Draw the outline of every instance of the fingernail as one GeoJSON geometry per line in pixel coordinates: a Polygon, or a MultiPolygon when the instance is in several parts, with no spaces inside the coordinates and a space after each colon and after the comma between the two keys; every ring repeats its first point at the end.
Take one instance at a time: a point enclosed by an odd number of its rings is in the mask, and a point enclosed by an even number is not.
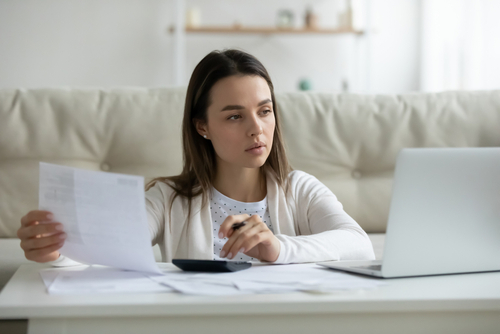
{"type": "Polygon", "coordinates": [[[48,214],[46,217],[46,219],[51,220],[54,218],[53,214],[48,214]]]}
{"type": "Polygon", "coordinates": [[[221,258],[223,258],[226,253],[224,250],[221,250],[220,255],[221,258]]]}
{"type": "Polygon", "coordinates": [[[60,234],[59,237],[60,239],[64,239],[68,236],[64,233],[62,234],[60,234]]]}
{"type": "Polygon", "coordinates": [[[223,237],[223,233],[221,232],[220,231],[218,235],[221,240],[223,237]]]}
{"type": "Polygon", "coordinates": [[[227,257],[227,258],[232,259],[232,253],[230,252],[227,257]]]}
{"type": "Polygon", "coordinates": [[[63,225],[61,224],[59,224],[55,226],[55,229],[59,231],[62,231],[63,229],[63,225]]]}
{"type": "Polygon", "coordinates": [[[239,251],[240,253],[244,253],[245,249],[243,248],[242,247],[239,251]]]}

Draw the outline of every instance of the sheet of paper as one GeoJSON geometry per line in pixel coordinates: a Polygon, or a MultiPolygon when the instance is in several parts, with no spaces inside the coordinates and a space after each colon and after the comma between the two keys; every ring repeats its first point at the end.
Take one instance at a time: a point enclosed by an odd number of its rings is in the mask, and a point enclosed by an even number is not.
{"type": "Polygon", "coordinates": [[[345,280],[356,281],[360,281],[373,280],[369,278],[363,278],[349,274],[332,270],[319,266],[314,263],[304,263],[302,264],[274,265],[254,265],[249,269],[236,272],[224,273],[217,273],[207,274],[209,273],[198,274],[193,277],[196,279],[206,279],[208,278],[222,280],[228,279],[234,281],[242,280],[267,283],[290,284],[296,283],[305,284],[318,284],[326,280],[333,281],[345,280]]]}
{"type": "Polygon", "coordinates": [[[107,267],[91,267],[80,271],[59,271],[53,282],[49,285],[47,290],[51,294],[90,294],[113,293],[148,293],[169,292],[173,291],[173,289],[152,280],[144,273],[133,271],[125,271],[107,267]]]}
{"type": "Polygon", "coordinates": [[[56,221],[61,222],[64,226],[64,230],[68,235],[64,245],[60,250],[61,254],[81,263],[105,265],[130,270],[160,274],[154,258],[146,215],[143,177],[137,176],[92,171],[44,163],[40,163],[39,209],[51,211],[54,215],[56,221]]]}
{"type": "Polygon", "coordinates": [[[386,284],[376,279],[359,277],[346,273],[334,271],[319,266],[314,263],[278,265],[255,265],[248,269],[236,272],[226,273],[204,273],[164,272],[164,276],[157,276],[150,278],[172,288],[179,292],[187,294],[212,295],[247,294],[252,293],[282,293],[298,291],[317,292],[332,292],[343,290],[371,289],[386,284]]]}
{"type": "Polygon", "coordinates": [[[86,265],[81,265],[83,266],[64,267],[48,268],[40,270],[39,273],[47,289],[48,289],[60,272],[65,271],[81,271],[86,269],[90,266],[86,265]]]}
{"type": "MultiPolygon", "coordinates": [[[[169,280],[168,283],[163,282],[162,284],[184,294],[199,295],[219,296],[230,295],[247,294],[254,293],[251,291],[242,291],[237,288],[234,284],[220,284],[200,281],[178,280],[169,280]]],[[[151,279],[155,279],[162,276],[157,276],[151,279]]]]}

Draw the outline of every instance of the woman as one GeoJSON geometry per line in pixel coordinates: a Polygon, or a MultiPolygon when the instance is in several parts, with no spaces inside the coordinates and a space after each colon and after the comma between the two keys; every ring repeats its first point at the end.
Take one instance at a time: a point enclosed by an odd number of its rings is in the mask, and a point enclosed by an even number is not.
{"type": "MultiPolygon", "coordinates": [[[[153,244],[160,244],[163,261],[168,262],[175,258],[247,260],[280,263],[293,263],[335,260],[374,260],[371,242],[360,226],[346,213],[334,194],[313,176],[301,171],[292,171],[286,158],[272,82],[265,68],[255,57],[238,50],[212,51],[196,66],[189,83],[185,104],[183,130],[184,168],[180,175],[153,179],[146,187],[146,201],[149,225],[153,244]],[[244,222],[240,228],[232,229],[233,224],[244,222]]],[[[18,235],[27,258],[36,262],[61,261],[58,250],[63,244],[65,237],[61,224],[51,221],[50,212],[32,211],[22,218],[18,235]]]]}

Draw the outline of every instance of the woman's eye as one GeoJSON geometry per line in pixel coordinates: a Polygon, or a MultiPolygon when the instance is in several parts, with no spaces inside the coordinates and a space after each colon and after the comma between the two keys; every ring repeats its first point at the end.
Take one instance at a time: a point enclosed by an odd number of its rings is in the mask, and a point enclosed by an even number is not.
{"type": "MultiPolygon", "coordinates": [[[[240,116],[242,115],[233,115],[227,118],[229,120],[236,120],[242,117],[240,116]]],[[[263,114],[266,115],[272,112],[271,110],[267,109],[262,111],[263,114]]]]}

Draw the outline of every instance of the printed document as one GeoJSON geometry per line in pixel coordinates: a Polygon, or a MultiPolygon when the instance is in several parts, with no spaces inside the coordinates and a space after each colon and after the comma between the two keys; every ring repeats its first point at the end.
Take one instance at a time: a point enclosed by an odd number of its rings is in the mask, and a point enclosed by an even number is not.
{"type": "Polygon", "coordinates": [[[67,236],[63,247],[59,250],[61,254],[81,263],[105,265],[128,270],[139,271],[154,274],[162,274],[155,262],[148,225],[145,205],[144,184],[144,177],[86,170],[40,162],[39,199],[39,209],[53,212],[55,221],[62,223],[67,236]]]}

